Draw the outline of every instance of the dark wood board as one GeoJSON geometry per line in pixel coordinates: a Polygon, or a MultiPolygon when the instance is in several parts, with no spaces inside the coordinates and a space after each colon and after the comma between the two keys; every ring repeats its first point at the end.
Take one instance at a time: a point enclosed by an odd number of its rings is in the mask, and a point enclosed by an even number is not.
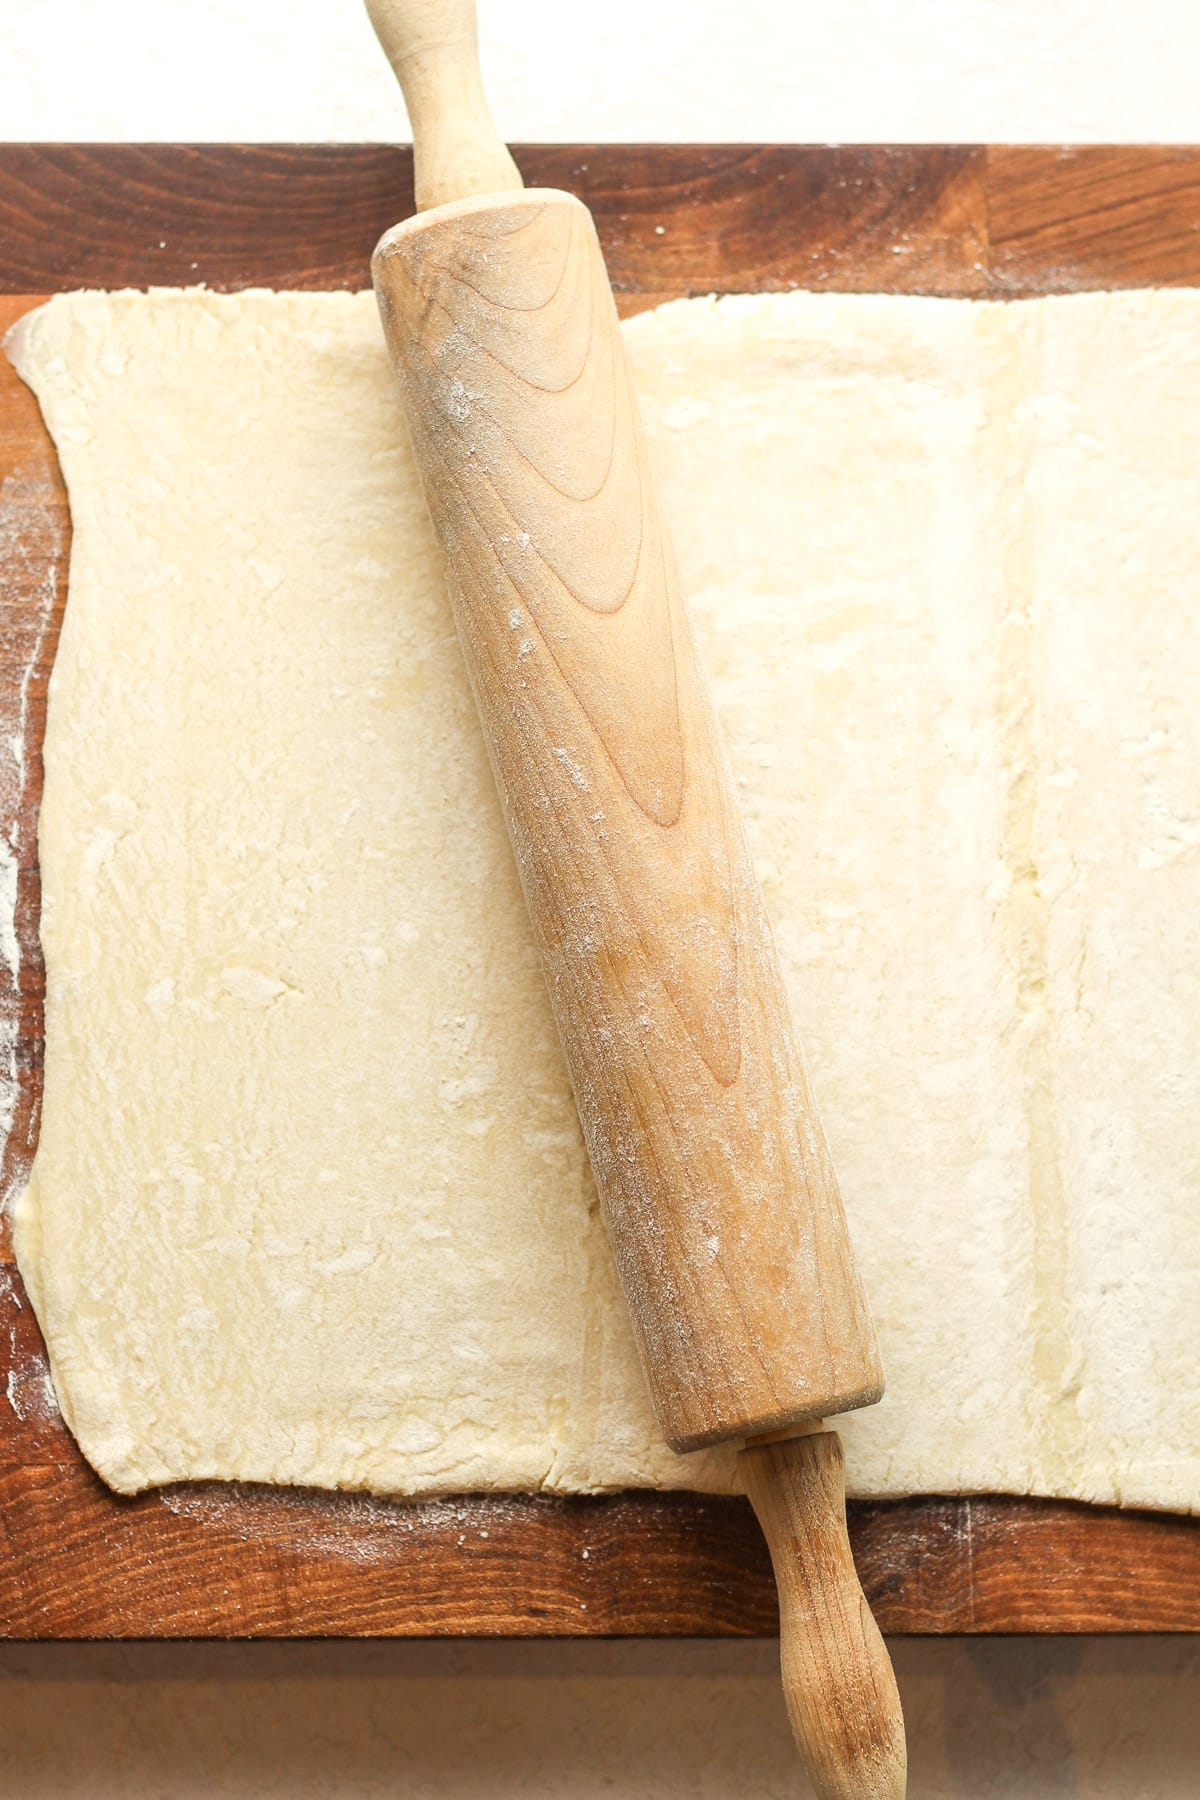
{"type": "MultiPolygon", "coordinates": [[[[3,1229],[0,1233],[0,1635],[18,1638],[504,1634],[769,1634],[778,1624],[767,1556],[744,1501],[631,1493],[606,1499],[470,1498],[416,1507],[305,1492],[187,1486],[122,1501],[86,1468],[46,1395],[44,1353],[3,1229]]],[[[688,292],[804,287],[1001,297],[1102,286],[1200,283],[1200,151],[1188,149],[991,149],[980,147],[539,146],[517,152],[529,182],[572,187],[593,207],[624,313],[688,292]]],[[[42,294],[78,286],[362,287],[378,233],[412,209],[410,159],[406,150],[371,146],[0,146],[0,296],[0,330],[42,294]]],[[[852,1506],[850,1527],[865,1588],[883,1628],[893,1633],[1200,1630],[1200,1525],[1169,1516],[988,1496],[852,1506]]],[[[27,745],[23,768],[11,770],[6,818],[19,866],[18,932],[24,953],[18,989],[0,971],[0,1020],[15,1021],[20,1094],[4,1175],[6,1192],[20,1184],[36,1139],[42,1054],[36,822],[46,687],[64,601],[70,523],[55,458],[31,396],[0,361],[0,746],[16,731],[27,745]]]]}

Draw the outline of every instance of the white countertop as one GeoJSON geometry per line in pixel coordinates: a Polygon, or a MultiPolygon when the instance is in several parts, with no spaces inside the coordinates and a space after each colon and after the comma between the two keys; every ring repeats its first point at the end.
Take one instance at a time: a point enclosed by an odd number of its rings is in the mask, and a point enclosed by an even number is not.
{"type": "MultiPolygon", "coordinates": [[[[1200,9],[1190,0],[837,0],[744,0],[720,5],[710,0],[478,0],[485,75],[500,128],[512,141],[1186,141],[1200,137],[1200,9]]],[[[359,0],[205,0],[204,5],[155,0],[6,0],[5,56],[0,63],[0,134],[6,139],[122,140],[388,140],[408,137],[404,109],[359,0]]]]}

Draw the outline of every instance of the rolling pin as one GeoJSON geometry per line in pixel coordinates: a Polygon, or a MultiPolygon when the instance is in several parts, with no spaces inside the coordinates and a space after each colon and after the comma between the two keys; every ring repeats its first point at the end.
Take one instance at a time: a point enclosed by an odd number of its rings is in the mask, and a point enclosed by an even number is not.
{"type": "Polygon", "coordinates": [[[490,119],[479,74],[473,0],[367,0],[372,22],[402,85],[413,126],[417,215],[386,232],[373,257],[373,279],[413,450],[444,559],[451,601],[637,1343],[662,1432],[676,1452],[745,1438],[738,1468],[770,1548],[781,1604],[781,1654],[788,1713],[817,1794],[842,1800],[895,1800],[905,1789],[904,1727],[890,1661],[857,1580],[847,1535],[842,1445],[821,1421],[881,1397],[881,1367],[836,1184],[789,1015],[788,1003],[652,477],[606,272],[590,212],[567,192],[527,189],[490,119]]]}

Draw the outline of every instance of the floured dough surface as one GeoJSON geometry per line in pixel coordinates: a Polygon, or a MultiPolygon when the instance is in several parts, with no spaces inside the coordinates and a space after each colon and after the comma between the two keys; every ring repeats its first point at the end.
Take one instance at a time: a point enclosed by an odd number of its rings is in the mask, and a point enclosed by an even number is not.
{"type": "MultiPolygon", "coordinates": [[[[52,685],[41,836],[48,991],[45,1107],[34,1177],[18,1213],[18,1254],[50,1346],[57,1392],[86,1455],[115,1487],[207,1476],[428,1493],[475,1488],[730,1487],[730,1453],[675,1458],[660,1445],[637,1365],[369,296],[165,293],[60,297],[23,324],[13,351],[59,445],[75,523],[69,605],[52,685]]],[[[1013,305],[809,295],[677,304],[626,325],[649,433],[883,1348],[889,1391],[880,1407],[842,1421],[853,1492],[1031,1491],[1188,1509],[1200,1493],[1200,506],[1200,295],[1136,292],[1013,305]]]]}

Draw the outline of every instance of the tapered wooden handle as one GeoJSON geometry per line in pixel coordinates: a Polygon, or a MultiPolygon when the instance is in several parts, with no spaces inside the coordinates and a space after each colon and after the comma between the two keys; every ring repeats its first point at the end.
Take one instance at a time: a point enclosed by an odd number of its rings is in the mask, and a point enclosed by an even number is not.
{"type": "Polygon", "coordinates": [[[890,1658],[858,1581],[847,1534],[843,1451],[837,1433],[818,1431],[806,1436],[749,1447],[739,1455],[740,1472],[770,1549],[780,1599],[782,1672],[789,1718],[819,1800],[902,1800],[906,1786],[906,1754],[903,1718],[890,1658]]]}
{"type": "Polygon", "coordinates": [[[522,178],[491,118],[482,86],[478,59],[475,0],[365,0],[371,21],[402,87],[413,131],[416,202],[419,211],[477,194],[522,188],[522,178]]]}

